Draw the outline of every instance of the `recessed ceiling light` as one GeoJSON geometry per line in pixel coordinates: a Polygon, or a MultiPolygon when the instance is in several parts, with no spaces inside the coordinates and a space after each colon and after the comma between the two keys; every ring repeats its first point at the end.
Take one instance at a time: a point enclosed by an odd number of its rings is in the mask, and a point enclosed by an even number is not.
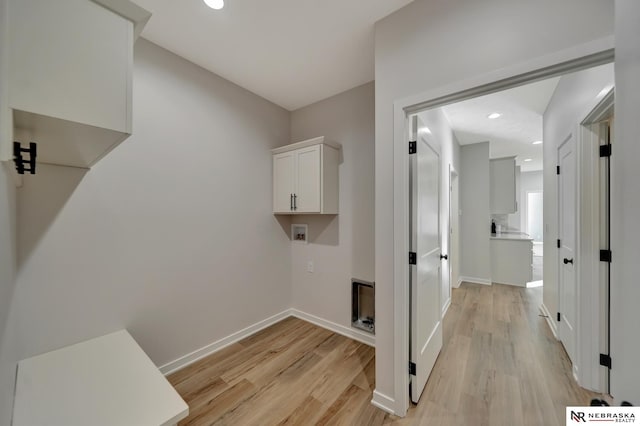
{"type": "Polygon", "coordinates": [[[495,112],[488,115],[489,120],[490,119],[495,119],[499,118],[502,114],[495,112]]]}
{"type": "Polygon", "coordinates": [[[543,143],[543,141],[541,140],[537,140],[539,141],[535,141],[531,144],[535,145],[538,145],[543,143]]]}
{"type": "Polygon", "coordinates": [[[426,126],[425,126],[418,128],[418,133],[425,134],[432,134],[431,130],[426,126]]]}
{"type": "Polygon", "coordinates": [[[211,8],[214,9],[218,10],[223,8],[224,6],[224,0],[204,0],[205,4],[211,8]]]}
{"type": "Polygon", "coordinates": [[[527,158],[522,161],[526,162],[530,162],[533,160],[531,158],[527,158]]]}

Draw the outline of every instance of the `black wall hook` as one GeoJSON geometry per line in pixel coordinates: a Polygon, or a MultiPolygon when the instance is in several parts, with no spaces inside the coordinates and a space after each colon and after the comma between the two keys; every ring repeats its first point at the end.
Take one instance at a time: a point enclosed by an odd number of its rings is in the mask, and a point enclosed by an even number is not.
{"type": "Polygon", "coordinates": [[[36,170],[37,144],[34,142],[29,142],[29,148],[22,148],[20,142],[14,141],[13,148],[14,157],[14,161],[18,174],[23,174],[28,171],[31,174],[35,174],[36,170]],[[23,153],[28,153],[28,159],[23,158],[23,153]]]}

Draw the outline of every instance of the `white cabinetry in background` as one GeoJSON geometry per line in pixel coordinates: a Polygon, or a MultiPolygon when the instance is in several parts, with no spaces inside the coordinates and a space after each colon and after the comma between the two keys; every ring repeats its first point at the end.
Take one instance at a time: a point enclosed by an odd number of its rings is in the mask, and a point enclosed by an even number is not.
{"type": "Polygon", "coordinates": [[[132,120],[132,93],[133,47],[135,39],[150,16],[149,12],[126,0],[8,0],[8,69],[9,105],[13,115],[13,137],[2,143],[10,143],[15,140],[27,145],[30,141],[37,144],[37,162],[88,168],[131,134],[132,120]]]}
{"type": "Polygon", "coordinates": [[[525,287],[527,283],[532,281],[533,245],[531,238],[520,236],[516,236],[512,234],[506,234],[502,236],[492,237],[490,242],[491,252],[491,266],[492,282],[502,284],[521,286],[525,287]]]}
{"type": "Polygon", "coordinates": [[[511,214],[517,212],[516,193],[516,168],[515,157],[507,157],[503,158],[490,160],[490,208],[491,214],[511,214]]]}
{"type": "Polygon", "coordinates": [[[336,144],[326,141],[324,136],[277,148],[272,150],[273,158],[273,214],[338,214],[338,167],[340,146],[336,144]]]}

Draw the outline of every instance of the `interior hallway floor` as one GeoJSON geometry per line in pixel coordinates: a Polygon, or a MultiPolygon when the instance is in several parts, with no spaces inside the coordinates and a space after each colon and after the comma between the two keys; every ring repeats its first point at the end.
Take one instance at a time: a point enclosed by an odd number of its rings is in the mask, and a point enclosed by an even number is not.
{"type": "Polygon", "coordinates": [[[287,424],[376,425],[564,425],[565,406],[570,405],[586,405],[598,395],[578,387],[571,374],[571,365],[561,345],[553,336],[538,309],[542,300],[542,288],[529,289],[495,284],[490,286],[465,283],[453,290],[452,303],[444,321],[444,345],[419,404],[411,406],[407,417],[400,419],[370,405],[374,384],[374,349],[368,346],[295,318],[288,318],[250,337],[230,346],[171,375],[169,379],[190,406],[190,415],[180,425],[283,425],[287,424]]]}

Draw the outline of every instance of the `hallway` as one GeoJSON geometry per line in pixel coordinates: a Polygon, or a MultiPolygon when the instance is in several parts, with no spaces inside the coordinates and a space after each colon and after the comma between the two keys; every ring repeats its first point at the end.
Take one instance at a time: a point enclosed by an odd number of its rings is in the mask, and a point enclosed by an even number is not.
{"type": "Polygon", "coordinates": [[[413,424],[444,425],[564,425],[565,407],[569,405],[586,405],[597,395],[579,387],[571,375],[571,365],[560,343],[555,340],[539,310],[542,299],[542,287],[529,289],[495,284],[491,286],[463,283],[459,289],[453,289],[452,304],[445,318],[444,346],[418,405],[411,407],[406,418],[398,419],[390,424],[404,425],[413,424]]]}

